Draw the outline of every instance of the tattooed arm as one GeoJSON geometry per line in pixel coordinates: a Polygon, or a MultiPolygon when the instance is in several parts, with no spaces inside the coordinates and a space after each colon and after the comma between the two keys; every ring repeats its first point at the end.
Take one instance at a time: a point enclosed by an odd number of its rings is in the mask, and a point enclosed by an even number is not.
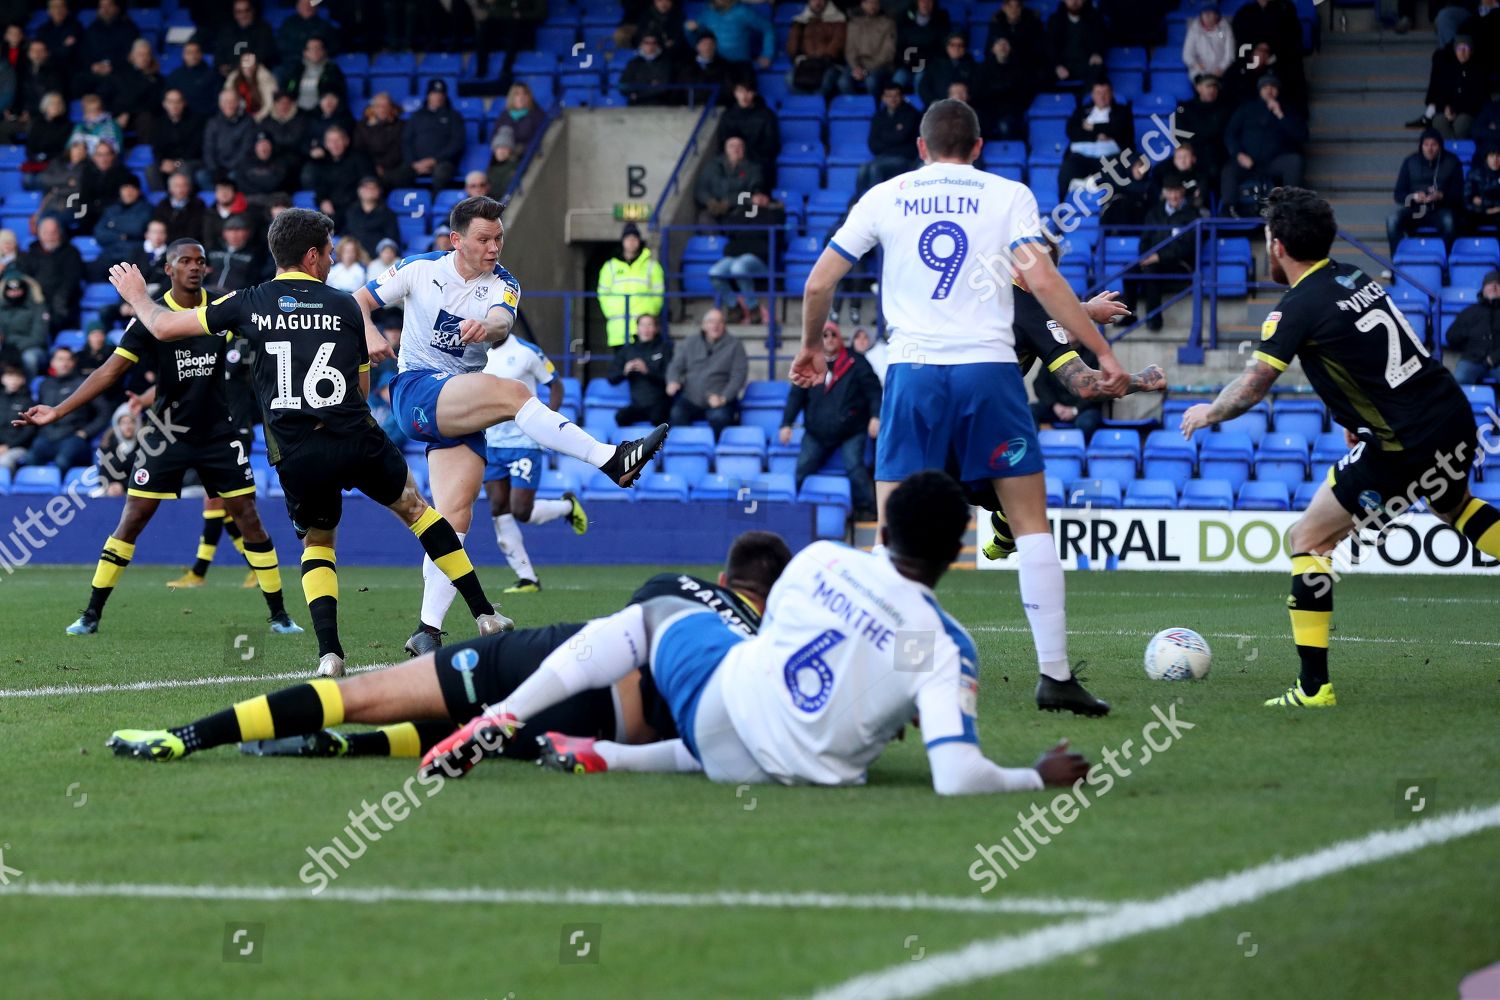
{"type": "Polygon", "coordinates": [[[1248,411],[1264,398],[1280,373],[1273,367],[1262,361],[1256,361],[1250,368],[1224,388],[1213,403],[1195,405],[1183,414],[1181,428],[1184,438],[1190,437],[1194,431],[1231,419],[1248,411]]]}
{"type": "MultiPolygon", "coordinates": [[[[1100,386],[1100,372],[1084,363],[1080,358],[1074,357],[1053,373],[1056,378],[1067,390],[1081,399],[1114,398],[1100,386]]],[[[1165,374],[1158,365],[1151,365],[1138,373],[1132,374],[1123,395],[1139,392],[1161,391],[1165,386],[1165,374]]]]}

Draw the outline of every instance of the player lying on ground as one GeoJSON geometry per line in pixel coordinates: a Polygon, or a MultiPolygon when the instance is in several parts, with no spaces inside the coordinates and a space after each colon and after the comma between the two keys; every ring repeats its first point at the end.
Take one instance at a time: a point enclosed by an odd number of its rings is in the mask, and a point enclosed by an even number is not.
{"type": "MultiPolygon", "coordinates": [[[[1131,376],[1123,392],[1106,391],[1103,386],[1101,373],[1084,362],[1060,324],[1049,318],[1041,303],[1028,290],[1023,276],[1016,275],[1013,292],[1017,364],[1023,376],[1039,361],[1072,393],[1082,399],[1118,398],[1132,393],[1164,391],[1166,383],[1163,368],[1154,364],[1131,376]]],[[[989,559],[1005,559],[1016,551],[1015,538],[998,497],[988,480],[963,483],[972,503],[990,512],[991,539],[982,550],[989,559]]],[[[1110,325],[1130,317],[1130,311],[1117,299],[1119,292],[1105,291],[1082,304],[1090,320],[1101,325],[1110,325]]],[[[1058,264],[1061,254],[1059,242],[1049,238],[1049,250],[1054,266],[1058,264]]]]}
{"type": "Polygon", "coordinates": [[[1267,199],[1265,237],[1272,278],[1291,287],[1266,320],[1250,368],[1227,386],[1213,403],[1195,405],[1182,415],[1183,436],[1243,414],[1259,402],[1295,358],[1336,422],[1352,434],[1351,451],[1330,469],[1326,480],[1290,532],[1293,580],[1287,605],[1301,667],[1299,679],[1286,693],[1265,702],[1266,706],[1332,707],[1337,703],[1327,667],[1334,575],[1330,555],[1340,542],[1361,527],[1379,527],[1425,500],[1432,511],[1485,553],[1500,558],[1500,512],[1470,494],[1469,475],[1480,441],[1468,398],[1446,368],[1431,357],[1383,286],[1358,268],[1329,258],[1338,227],[1330,204],[1305,188],[1276,188],[1267,199]]]}
{"type": "MultiPolygon", "coordinates": [[[[246,753],[280,756],[384,755],[417,757],[482,708],[506,699],[553,651],[579,652],[575,638],[583,623],[566,623],[499,634],[445,647],[388,669],[334,681],[316,680],[247,700],[195,722],[165,730],[121,730],[106,742],[119,755],[166,761],[223,744],[243,742],[246,753]],[[345,723],[394,724],[373,733],[339,734],[326,728],[345,723]]],[[[611,690],[583,691],[536,717],[536,728],[586,738],[608,737],[605,749],[613,768],[627,770],[679,770],[692,764],[691,758],[668,743],[628,747],[676,737],[670,711],[647,676],[631,675],[621,677],[611,690]]],[[[771,532],[746,532],[734,540],[717,584],[681,574],[659,574],[649,579],[630,599],[634,603],[676,594],[709,611],[735,633],[753,634],[759,627],[767,595],[792,556],[783,540],[771,532]]],[[[535,739],[508,743],[503,755],[534,760],[541,751],[535,739]]]]}
{"type": "Polygon", "coordinates": [[[917,143],[924,166],[873,187],[855,204],[808,276],[803,301],[804,342],[790,369],[791,380],[805,387],[823,381],[826,366],[818,341],[837,284],[857,261],[876,246],[882,247],[881,308],[892,334],[880,418],[875,475],[879,515],[896,483],[919,470],[945,468],[952,456],[963,481],[989,480],[1006,511],[1017,542],[1020,597],[1032,631],[1040,674],[1036,695],[1038,707],[1100,717],[1110,709],[1073,678],[1067,648],[1065,579],[1048,527],[1043,461],[1014,346],[1012,278],[1019,274],[1049,315],[1073,338],[1098,356],[1100,389],[1112,394],[1124,391],[1130,379],[1051,260],[1035,197],[1025,186],[975,168],[983,146],[977,116],[964,102],[947,99],[934,102],[923,115],[917,143]]]}
{"type": "Polygon", "coordinates": [[[817,542],[797,554],[771,592],[762,629],[753,639],[737,633],[693,602],[671,597],[653,599],[584,626],[572,646],[552,653],[521,687],[433,748],[423,759],[423,772],[460,776],[477,763],[484,746],[502,745],[546,709],[585,690],[609,687],[635,670],[645,668],[668,706],[686,749],[716,782],[862,785],[868,767],[917,714],[938,794],[1008,791],[1071,784],[1085,777],[1089,764],[1063,744],[1044,754],[1033,768],[1003,768],[986,759],[979,749],[976,725],[978,654],[970,635],[939,606],[932,590],[959,553],[971,512],[959,485],[944,473],[928,471],[909,476],[891,495],[882,532],[885,554],[866,553],[833,542],[817,542]]]}
{"type": "Polygon", "coordinates": [[[509,624],[496,616],[452,527],[424,501],[400,453],[375,422],[368,408],[369,372],[364,317],[352,296],[323,284],[331,267],[331,219],[315,211],[290,209],[273,220],[269,232],[270,249],[279,273],[273,280],[226,295],[192,311],[175,312],[150,300],[140,271],[132,263],[112,266],[109,280],[135,311],[137,321],[160,341],[191,341],[220,329],[252,340],[257,347],[252,376],[265,413],[268,457],[279,471],[292,524],[303,542],[302,581],[319,646],[318,674],[333,677],[343,673],[344,655],[337,628],[338,587],[334,550],[335,530],[342,513],[342,489],[356,489],[393,511],[419,539],[425,551],[463,594],[482,636],[509,624]]]}
{"type": "MultiPolygon", "coordinates": [[[[581,503],[572,492],[565,492],[561,499],[536,499],[536,494],[544,469],[544,452],[511,419],[485,430],[486,462],[483,477],[498,546],[518,580],[503,593],[535,593],[542,588],[524,543],[520,523],[540,525],[566,516],[576,535],[586,534],[589,520],[581,503]]],[[[557,410],[563,403],[563,384],[553,365],[537,345],[508,332],[490,347],[484,372],[495,377],[520,381],[534,394],[542,384],[549,388],[549,409],[557,410]]]]}
{"type": "MultiPolygon", "coordinates": [[[[520,294],[519,283],[498,261],[504,244],[503,205],[482,195],[460,201],[449,214],[454,250],[406,257],[354,294],[365,314],[372,353],[390,353],[381,333],[368,320],[371,310],[401,304],[404,309],[398,375],[390,390],[394,414],[407,436],[427,444],[431,488],[435,507],[454,525],[461,542],[468,531],[485,468],[485,429],[508,419],[537,446],[589,462],[622,487],[629,486],[664,443],[668,428],[663,423],[645,437],[613,446],[599,442],[575,424],[543,405],[525,383],[484,373],[487,345],[502,340],[515,323],[520,294]]],[[[430,560],[423,563],[424,587],[420,621],[405,647],[415,656],[439,646],[443,619],[454,598],[454,587],[430,560]]]]}
{"type": "MultiPolygon", "coordinates": [[[[120,521],[105,543],[93,577],[89,601],[79,618],[65,630],[71,635],[96,634],[105,606],[134,553],[136,540],[164,501],[178,498],[186,472],[195,470],[209,496],[222,498],[225,512],[234,518],[244,539],[244,554],[254,572],[270,613],[271,631],[283,634],[300,634],[303,630],[292,621],[285,610],[279,568],[272,541],[261,524],[254,499],[255,486],[246,442],[231,421],[224,374],[226,344],[221,337],[199,337],[172,350],[159,343],[139,320],[132,320],[112,355],[57,407],[38,405],[24,411],[14,425],[45,426],[94,400],[138,363],[157,375],[150,402],[151,420],[142,431],[120,521]]],[[[171,285],[159,300],[146,299],[154,308],[192,317],[191,310],[208,302],[201,285],[207,262],[202,244],[184,239],[169,245],[164,263],[171,285]]]]}

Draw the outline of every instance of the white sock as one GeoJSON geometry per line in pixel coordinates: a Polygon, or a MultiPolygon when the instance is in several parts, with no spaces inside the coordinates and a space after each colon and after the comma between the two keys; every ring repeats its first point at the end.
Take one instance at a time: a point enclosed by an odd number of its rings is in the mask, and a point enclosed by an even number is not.
{"type": "Polygon", "coordinates": [[[522,580],[536,580],[535,573],[526,550],[519,525],[513,515],[505,514],[494,518],[497,542],[511,569],[522,580]]]}
{"type": "Polygon", "coordinates": [[[1019,563],[1019,585],[1021,597],[1032,631],[1041,673],[1056,680],[1065,681],[1072,676],[1068,662],[1067,649],[1064,573],[1051,534],[1037,533],[1016,537],[1016,544],[1019,563]]]}
{"type": "Polygon", "coordinates": [[[610,771],[652,773],[695,773],[702,770],[702,766],[689,752],[682,740],[677,739],[642,745],[631,745],[602,740],[595,742],[594,750],[604,759],[610,771]]]}
{"type": "Polygon", "coordinates": [[[531,516],[527,523],[534,525],[541,525],[568,515],[572,509],[571,501],[561,499],[551,500],[538,499],[534,501],[531,516]]]}
{"type": "MultiPolygon", "coordinates": [[[[423,595],[421,611],[421,622],[425,625],[441,630],[446,615],[457,595],[456,589],[452,583],[436,566],[430,556],[425,556],[422,567],[423,583],[423,595]]],[[[457,532],[457,536],[462,546],[467,532],[457,532]]]]}
{"type": "Polygon", "coordinates": [[[639,605],[633,605],[609,617],[595,620],[547,656],[536,671],[499,705],[492,708],[491,713],[509,712],[524,722],[549,707],[584,690],[607,688],[647,662],[648,650],[643,610],[639,605]]]}
{"type": "Polygon", "coordinates": [[[602,467],[615,453],[615,447],[598,441],[564,416],[548,408],[537,397],[532,397],[522,406],[513,419],[517,428],[528,435],[540,446],[587,462],[596,467],[602,467]]]}

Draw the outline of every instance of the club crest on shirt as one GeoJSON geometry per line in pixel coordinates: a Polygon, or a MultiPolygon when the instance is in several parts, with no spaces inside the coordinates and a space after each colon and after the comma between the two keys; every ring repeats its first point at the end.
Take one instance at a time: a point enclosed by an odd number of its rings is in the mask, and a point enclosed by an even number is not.
{"type": "Polygon", "coordinates": [[[1262,325],[1260,337],[1262,341],[1270,339],[1275,333],[1282,315],[1281,311],[1272,311],[1266,318],[1262,325]]]}
{"type": "Polygon", "coordinates": [[[489,289],[489,285],[480,285],[475,287],[475,297],[478,299],[483,299],[488,295],[489,289]]]}
{"type": "Polygon", "coordinates": [[[1067,333],[1064,329],[1057,321],[1049,319],[1046,324],[1048,330],[1056,342],[1061,345],[1067,345],[1069,342],[1067,333]]]}

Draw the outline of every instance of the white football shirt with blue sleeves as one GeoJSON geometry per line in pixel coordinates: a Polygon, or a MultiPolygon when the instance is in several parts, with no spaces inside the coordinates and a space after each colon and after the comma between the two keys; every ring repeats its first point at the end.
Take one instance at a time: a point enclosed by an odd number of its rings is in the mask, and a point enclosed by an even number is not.
{"type": "Polygon", "coordinates": [[[880,280],[882,308],[889,332],[888,361],[940,365],[1016,361],[1010,260],[1016,248],[1028,243],[1044,243],[1036,199],[1025,185],[961,164],[933,163],[878,184],[857,201],[829,246],[853,263],[879,244],[884,253],[880,280]]]}
{"type": "MultiPolygon", "coordinates": [[[[490,349],[483,371],[487,374],[522,382],[533,394],[537,394],[539,387],[550,385],[556,377],[555,368],[539,346],[512,333],[501,343],[490,349]]],[[[493,449],[525,449],[540,450],[534,440],[517,428],[513,420],[507,420],[487,428],[485,432],[486,447],[493,449]]]]}
{"type": "Polygon", "coordinates": [[[737,735],[766,773],[781,782],[833,785],[863,784],[867,768],[918,713],[927,747],[952,743],[979,745],[975,721],[977,694],[977,650],[969,634],[940,608],[930,589],[899,574],[887,558],[826,541],[812,544],[795,556],[771,591],[759,634],[728,651],[719,669],[724,703],[737,735]]]}
{"type": "Polygon", "coordinates": [[[518,281],[502,265],[466,283],[457,272],[455,252],[417,254],[400,260],[365,286],[380,306],[403,306],[403,327],[398,359],[399,372],[416,371],[456,374],[481,370],[487,361],[487,343],[462,344],[459,329],[462,320],[483,320],[494,309],[504,309],[514,317],[521,294],[518,281]]]}

